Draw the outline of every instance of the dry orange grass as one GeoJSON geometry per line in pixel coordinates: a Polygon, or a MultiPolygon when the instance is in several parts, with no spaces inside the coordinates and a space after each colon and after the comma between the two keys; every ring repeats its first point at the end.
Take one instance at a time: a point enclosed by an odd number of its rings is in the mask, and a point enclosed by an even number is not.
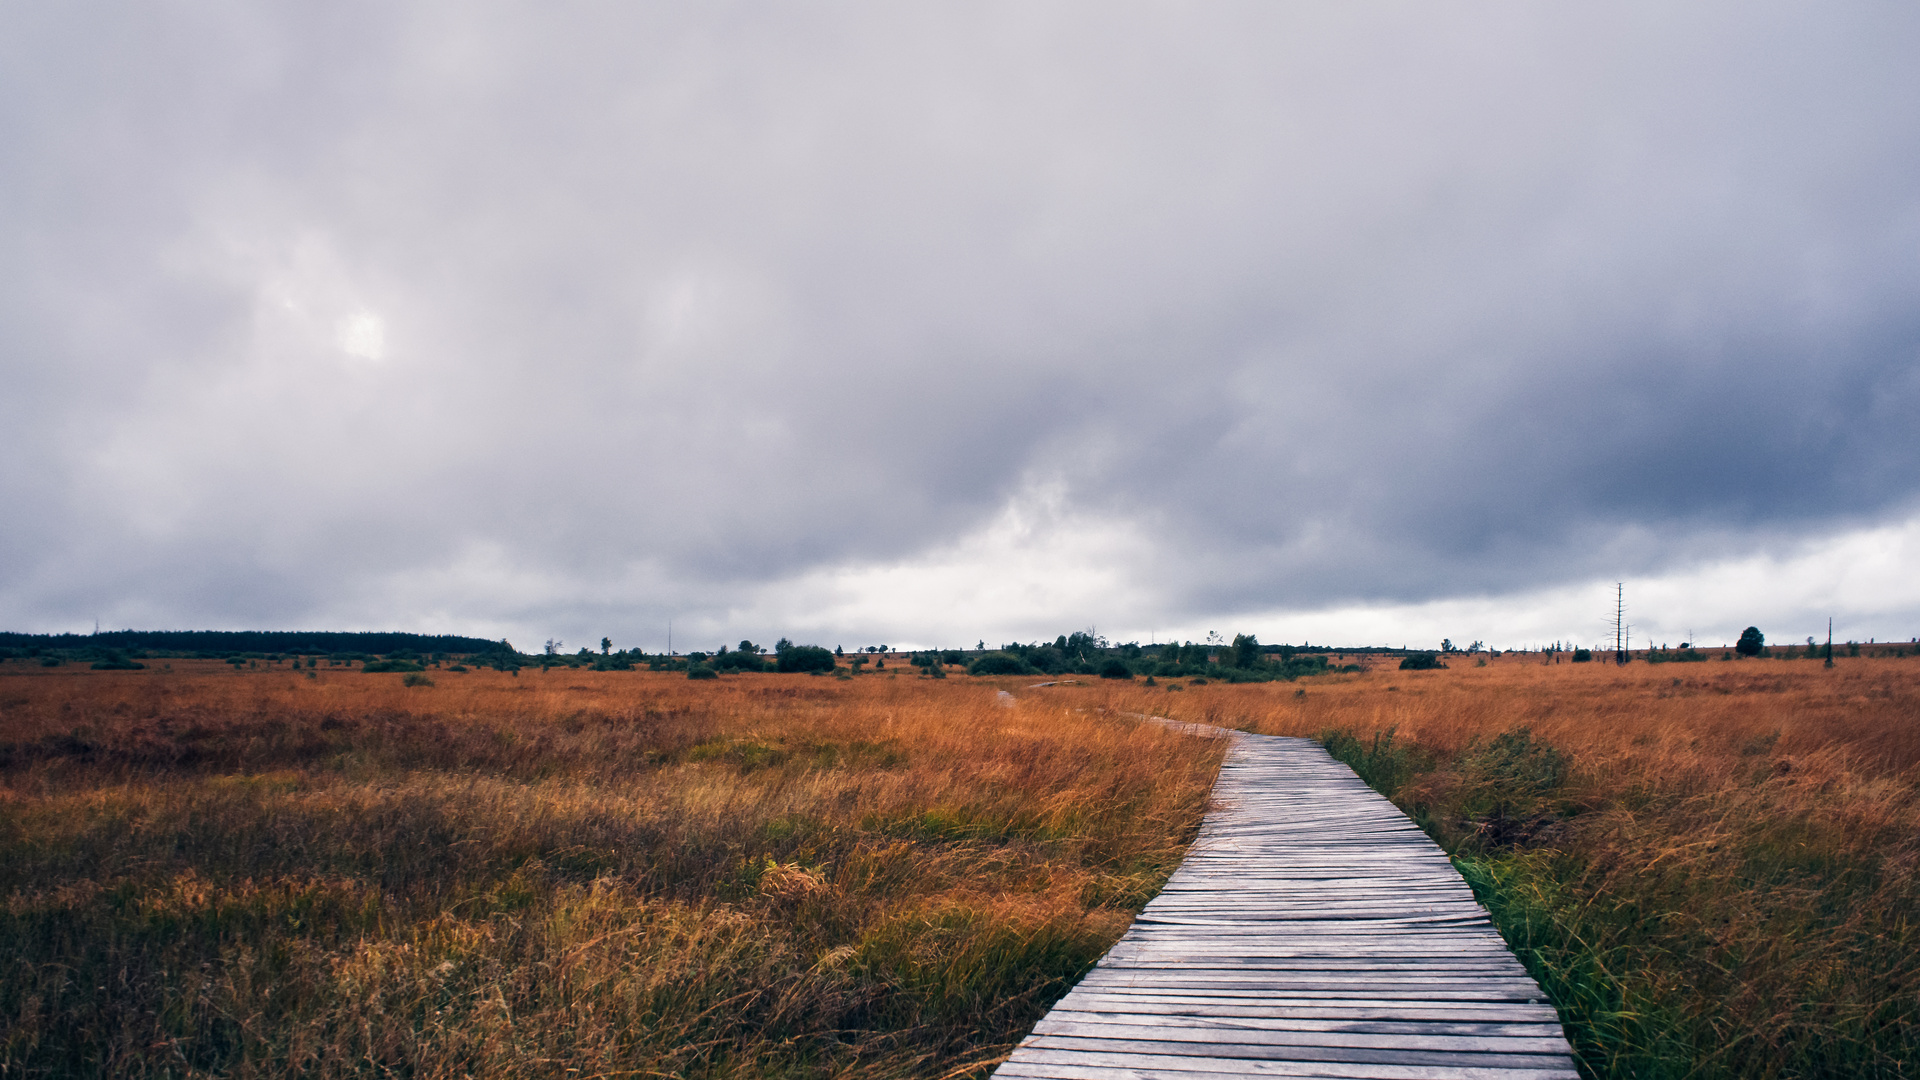
{"type": "Polygon", "coordinates": [[[1775,757],[1849,761],[1849,770],[1904,775],[1920,763],[1920,658],[1842,659],[1829,671],[1817,661],[1789,660],[1615,665],[1607,663],[1545,665],[1534,655],[1509,653],[1480,668],[1457,656],[1450,671],[1402,672],[1383,666],[1360,676],[1336,676],[1284,688],[1276,701],[1229,702],[1237,692],[1266,690],[1260,685],[1209,687],[1212,707],[1253,717],[1266,732],[1311,735],[1333,725],[1392,726],[1434,748],[1452,750],[1492,733],[1522,724],[1579,757],[1588,771],[1608,761],[1638,770],[1652,766],[1665,775],[1699,769],[1712,773],[1751,756],[1752,739],[1778,737],[1768,752],[1775,757]],[[1308,695],[1294,699],[1293,689],[1311,686],[1308,695]]]}
{"type": "Polygon", "coordinates": [[[317,677],[174,661],[175,670],[118,673],[0,667],[0,1074],[25,1076],[494,1075],[531,1076],[941,1075],[976,1071],[997,1058],[1118,934],[1172,868],[1200,819],[1220,748],[1099,712],[1109,696],[1093,689],[1000,707],[986,682],[754,675],[700,683],[661,673],[431,673],[437,686],[404,688],[399,676],[321,670],[317,677]]]}
{"type": "Polygon", "coordinates": [[[9,1075],[677,1075],[926,1075],[985,1070],[1116,936],[1173,867],[1198,821],[1221,747],[1130,722],[1129,712],[1325,738],[1449,846],[1510,940],[1560,1005],[1587,1069],[1602,1076],[1910,1076],[1920,1058],[1920,659],[1806,660],[1553,666],[1515,655],[1429,674],[1381,670],[1268,685],[1026,687],[1027,680],[742,676],[704,683],[645,673],[443,673],[414,690],[393,674],[230,672],[214,662],[132,674],[0,667],[1,1071],[9,1075]],[[993,702],[1001,686],[1021,696],[1012,710],[993,702]]]}

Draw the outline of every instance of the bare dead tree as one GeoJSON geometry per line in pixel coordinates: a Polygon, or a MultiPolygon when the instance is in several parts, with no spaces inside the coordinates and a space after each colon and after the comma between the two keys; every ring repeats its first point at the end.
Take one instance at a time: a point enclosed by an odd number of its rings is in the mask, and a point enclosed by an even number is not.
{"type": "Polygon", "coordinates": [[[1616,642],[1616,664],[1624,667],[1628,662],[1626,635],[1626,625],[1624,621],[1624,582],[1616,584],[1616,607],[1615,620],[1616,642]]]}

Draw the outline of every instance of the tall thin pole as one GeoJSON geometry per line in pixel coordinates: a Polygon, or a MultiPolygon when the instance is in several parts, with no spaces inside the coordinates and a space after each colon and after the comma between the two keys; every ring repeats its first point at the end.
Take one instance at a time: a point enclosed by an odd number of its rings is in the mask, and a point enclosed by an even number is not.
{"type": "Polygon", "coordinates": [[[1624,616],[1624,585],[1621,581],[1616,587],[1616,664],[1623,666],[1628,663],[1626,648],[1624,616]]]}
{"type": "Polygon", "coordinates": [[[1824,667],[1830,668],[1834,667],[1833,658],[1832,627],[1832,619],[1830,616],[1828,631],[1824,667]]]}

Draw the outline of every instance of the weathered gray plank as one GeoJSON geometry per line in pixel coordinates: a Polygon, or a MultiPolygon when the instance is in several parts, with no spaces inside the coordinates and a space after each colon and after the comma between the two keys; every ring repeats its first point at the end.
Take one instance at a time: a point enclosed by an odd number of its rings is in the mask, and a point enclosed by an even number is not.
{"type": "Polygon", "coordinates": [[[1169,1058],[1140,1055],[1106,1055],[1098,1060],[1067,1054],[1068,1064],[1049,1060],[1007,1061],[995,1075],[1029,1080],[1230,1080],[1252,1076],[1318,1078],[1325,1080],[1577,1080],[1578,1073],[1570,1069],[1561,1070],[1418,1067],[1317,1062],[1263,1061],[1216,1061],[1200,1058],[1169,1058]]]}
{"type": "Polygon", "coordinates": [[[1112,1021],[1092,1022],[1048,1016],[1034,1030],[1035,1036],[1214,1044],[1227,1043],[1244,1046],[1281,1046],[1381,1050],[1402,1050],[1412,1046],[1424,1051],[1453,1051],[1487,1053],[1557,1054],[1567,1052],[1567,1044],[1561,1034],[1491,1035],[1475,1033],[1445,1033],[1404,1026],[1395,1032],[1366,1032],[1239,1025],[1211,1025],[1137,1024],[1112,1021]]]}
{"type": "Polygon", "coordinates": [[[1432,1063],[1418,1064],[1318,1061],[1072,1051],[1036,1049],[1001,1066],[995,1075],[1068,1078],[1072,1080],[1110,1080],[1117,1077],[1196,1079],[1195,1075],[1220,1078],[1258,1076],[1349,1078],[1356,1080],[1577,1080],[1578,1072],[1570,1065],[1545,1067],[1517,1064],[1505,1067],[1479,1063],[1432,1063]]]}
{"type": "Polygon", "coordinates": [[[1357,1021],[1404,1020],[1408,1022],[1446,1020],[1527,1023],[1559,1023],[1551,1005],[1465,1001],[1411,1001],[1403,999],[1348,997],[1339,998],[1278,996],[1268,993],[1199,993],[1191,991],[1161,991],[1151,989],[1131,991],[1075,991],[1055,1006],[1073,1011],[1107,1011],[1137,1015],[1156,1013],[1220,1018],[1247,1017],[1357,1021]]]}
{"type": "Polygon", "coordinates": [[[1107,1024],[1146,1027],[1177,1027],[1196,1030],[1308,1031],[1377,1034],[1442,1035],[1498,1037],[1558,1038],[1558,1022],[1540,1021],[1530,1023],[1448,1020],[1418,1021],[1402,1019],[1382,1020],[1343,1020],[1270,1016],[1217,1015],[1187,1011],[1176,1013],[1085,1011],[1054,1007],[1034,1030],[1058,1031],[1054,1024],[1107,1024]]]}

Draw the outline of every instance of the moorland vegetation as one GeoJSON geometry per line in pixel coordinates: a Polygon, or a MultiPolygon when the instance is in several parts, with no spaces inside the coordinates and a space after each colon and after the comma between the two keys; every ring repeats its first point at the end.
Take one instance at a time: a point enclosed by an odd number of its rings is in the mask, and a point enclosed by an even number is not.
{"type": "Polygon", "coordinates": [[[1912,1076],[1920,1052],[1920,663],[1902,647],[1851,648],[1831,670],[1798,649],[1565,666],[1522,652],[1403,672],[1396,656],[1318,658],[1320,674],[1233,684],[1229,645],[1189,669],[1183,649],[1082,654],[1073,661],[1170,672],[1165,681],[1014,675],[943,681],[945,652],[861,675],[650,673],[572,657],[526,673],[419,655],[424,671],[371,672],[339,662],[146,658],[144,670],[0,663],[1,1074],[26,1076],[499,1075],[555,1076],[981,1075],[1116,937],[1176,864],[1201,815],[1220,746],[1139,723],[1142,714],[1319,739],[1442,842],[1560,1010],[1585,1070],[1603,1077],[1912,1076]]]}
{"type": "Polygon", "coordinates": [[[520,675],[454,664],[423,675],[185,660],[124,673],[12,660],[0,672],[0,1076],[932,1076],[985,1071],[1117,937],[1178,861],[1203,812],[1218,749],[1061,702],[1004,708],[980,686],[884,676],[846,681],[780,673],[714,681],[564,667],[520,675]]]}

